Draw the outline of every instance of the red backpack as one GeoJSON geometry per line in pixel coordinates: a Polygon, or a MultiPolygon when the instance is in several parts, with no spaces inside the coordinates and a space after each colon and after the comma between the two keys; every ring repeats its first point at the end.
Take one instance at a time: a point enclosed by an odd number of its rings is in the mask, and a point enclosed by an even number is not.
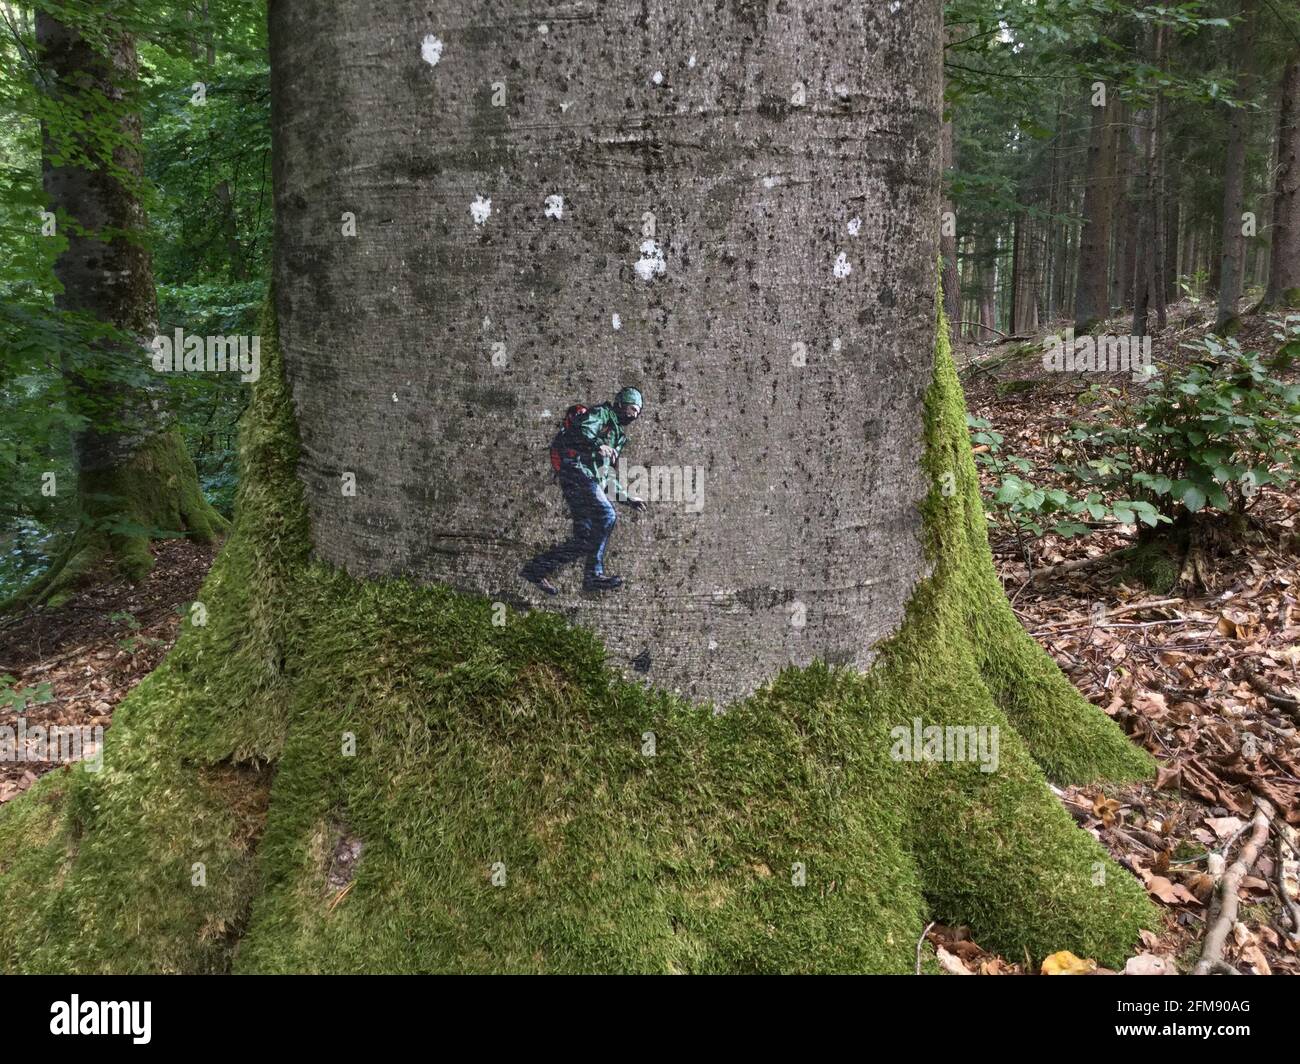
{"type": "Polygon", "coordinates": [[[572,444],[578,432],[578,420],[589,412],[589,408],[582,404],[574,404],[565,411],[560,428],[550,445],[550,460],[553,470],[558,473],[565,458],[575,458],[580,453],[572,444]]]}

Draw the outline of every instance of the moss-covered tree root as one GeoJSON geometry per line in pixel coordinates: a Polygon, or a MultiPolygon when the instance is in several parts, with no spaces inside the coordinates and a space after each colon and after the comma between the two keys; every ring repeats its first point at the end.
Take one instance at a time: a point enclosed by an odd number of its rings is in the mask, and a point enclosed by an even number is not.
{"type": "Polygon", "coordinates": [[[1143,777],[1152,761],[1075,692],[1013,618],[993,573],[956,376],[942,340],[928,402],[926,523],[933,569],[867,676],[819,667],[786,671],[755,696],[718,714],[611,677],[596,639],[547,613],[512,614],[498,627],[491,602],[406,582],[362,583],[309,561],[307,517],[296,473],[297,432],[273,347],[241,438],[244,473],[236,528],[201,593],[209,614],[118,710],[101,772],[58,771],[0,810],[0,968],[33,971],[912,971],[917,939],[929,918],[969,923],[981,944],[1019,958],[1065,949],[1117,966],[1156,916],[1141,887],[1072,822],[1045,782],[1143,777]],[[911,731],[914,717],[929,725],[997,728],[998,761],[897,761],[896,726],[911,731]],[[342,834],[363,845],[346,888],[329,875],[342,834]]]}
{"type": "Polygon", "coordinates": [[[81,525],[47,571],[1,608],[38,602],[59,606],[94,573],[111,563],[118,574],[135,583],[145,578],[154,564],[148,544],[157,533],[184,533],[197,542],[210,543],[229,530],[229,522],[203,498],[194,464],[178,431],[167,431],[148,438],[123,465],[100,471],[82,471],[78,485],[81,525]]]}

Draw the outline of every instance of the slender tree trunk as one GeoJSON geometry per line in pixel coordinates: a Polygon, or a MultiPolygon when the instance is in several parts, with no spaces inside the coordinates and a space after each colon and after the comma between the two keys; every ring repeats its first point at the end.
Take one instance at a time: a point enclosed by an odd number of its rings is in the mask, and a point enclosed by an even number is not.
{"type": "Polygon", "coordinates": [[[1123,105],[1117,131],[1117,177],[1115,185],[1114,266],[1111,276],[1110,305],[1114,312],[1121,313],[1130,306],[1133,299],[1137,249],[1136,232],[1139,226],[1137,177],[1135,162],[1140,156],[1140,124],[1131,106],[1123,105]]]}
{"type": "Polygon", "coordinates": [[[1242,293],[1245,270],[1245,239],[1242,231],[1246,175],[1245,170],[1247,144],[1250,130],[1250,104],[1253,79],[1255,20],[1255,0],[1241,0],[1240,11],[1241,18],[1234,36],[1233,60],[1238,84],[1229,120],[1221,226],[1222,246],[1218,281],[1218,304],[1215,325],[1216,331],[1232,331],[1238,319],[1238,304],[1242,293]]]}
{"type": "Polygon", "coordinates": [[[1115,168],[1116,126],[1119,102],[1113,92],[1108,92],[1105,106],[1093,106],[1082,212],[1083,226],[1080,237],[1074,311],[1076,333],[1086,333],[1107,316],[1109,299],[1108,265],[1115,198],[1116,173],[1115,168]]]}
{"type": "Polygon", "coordinates": [[[1277,132],[1277,158],[1273,192],[1273,203],[1268,286],[1264,301],[1267,306],[1300,309],[1300,52],[1291,56],[1284,69],[1277,132]]]}
{"type": "MultiPolygon", "coordinates": [[[[956,150],[952,113],[947,113],[944,119],[941,132],[941,158],[944,177],[944,191],[941,206],[941,221],[940,250],[943,262],[942,282],[945,313],[952,329],[956,329],[956,322],[961,321],[961,297],[957,254],[958,244],[955,222],[955,208],[951,197],[950,184],[951,174],[956,165],[956,150]]],[[[946,29],[947,37],[952,38],[952,27],[946,29]]]]}

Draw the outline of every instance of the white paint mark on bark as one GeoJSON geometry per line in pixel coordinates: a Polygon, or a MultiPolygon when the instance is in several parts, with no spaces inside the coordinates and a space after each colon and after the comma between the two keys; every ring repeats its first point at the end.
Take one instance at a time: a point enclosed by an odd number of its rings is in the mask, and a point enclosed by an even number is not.
{"type": "Polygon", "coordinates": [[[562,221],[564,213],[564,199],[562,195],[558,194],[553,194],[546,197],[545,208],[545,217],[552,218],[562,221]]]}
{"type": "Polygon", "coordinates": [[[848,261],[845,253],[841,252],[836,258],[833,269],[834,276],[837,278],[844,278],[850,275],[852,267],[848,261]]]}
{"type": "Polygon", "coordinates": [[[440,60],[445,43],[435,35],[429,34],[424,37],[422,42],[421,53],[423,60],[431,66],[436,66],[440,60]]]}
{"type": "Polygon", "coordinates": [[[664,80],[664,74],[660,71],[655,71],[651,79],[656,85],[661,85],[664,80]]]}
{"type": "Polygon", "coordinates": [[[646,239],[640,246],[641,257],[635,265],[635,271],[641,279],[647,282],[652,281],[655,276],[664,274],[666,270],[666,262],[662,248],[655,240],[646,239]]]}
{"type": "Polygon", "coordinates": [[[547,23],[538,24],[537,31],[540,35],[545,35],[549,33],[549,27],[547,23]]]}
{"type": "Polygon", "coordinates": [[[560,103],[560,106],[562,113],[567,113],[567,111],[572,105],[571,101],[564,101],[560,103]]]}
{"type": "Polygon", "coordinates": [[[862,222],[860,217],[855,217],[848,222],[847,227],[848,231],[851,236],[856,236],[859,234],[862,222]]]}
{"type": "Polygon", "coordinates": [[[491,199],[479,195],[470,206],[470,212],[475,224],[481,226],[485,224],[492,212],[491,203],[491,199]]]}
{"type": "Polygon", "coordinates": [[[621,317],[618,313],[614,313],[611,320],[613,329],[617,331],[621,329],[622,325],[621,317]]]}
{"type": "Polygon", "coordinates": [[[696,57],[693,53],[688,60],[688,68],[694,68],[696,64],[696,57]]]}
{"type": "Polygon", "coordinates": [[[770,189],[780,184],[782,179],[778,176],[769,176],[763,178],[763,185],[765,189],[770,189]]]}

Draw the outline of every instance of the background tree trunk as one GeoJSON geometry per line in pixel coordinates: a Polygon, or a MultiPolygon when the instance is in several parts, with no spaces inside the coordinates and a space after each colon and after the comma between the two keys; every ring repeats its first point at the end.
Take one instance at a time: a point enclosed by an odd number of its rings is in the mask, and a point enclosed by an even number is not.
{"type": "Polygon", "coordinates": [[[1218,282],[1218,303],[1215,328],[1219,331],[1231,328],[1238,315],[1238,303],[1242,293],[1245,264],[1245,239],[1242,231],[1244,203],[1246,150],[1250,129],[1250,89],[1252,76],[1255,24],[1255,0],[1242,0],[1240,11],[1241,20],[1236,30],[1233,60],[1238,83],[1234,96],[1236,103],[1230,114],[1224,173],[1224,193],[1221,224],[1221,252],[1218,282]]]}
{"type": "Polygon", "coordinates": [[[1115,171],[1116,125],[1120,104],[1113,90],[1108,92],[1105,106],[1093,106],[1083,204],[1083,226],[1080,237],[1074,312],[1076,333],[1086,333],[1107,316],[1109,300],[1108,263],[1115,198],[1116,175],[1115,171]]]}
{"type": "Polygon", "coordinates": [[[61,218],[68,245],[55,262],[54,273],[62,288],[55,306],[97,329],[103,338],[70,347],[61,358],[69,409],[85,419],[85,427],[73,434],[81,528],[45,576],[22,596],[58,599],[109,554],[127,577],[140,580],[153,563],[148,544],[154,530],[185,531],[205,542],[224,529],[225,521],[203,500],[194,466],[181,440],[162,419],[150,380],[148,347],[157,329],[157,309],[149,253],[140,238],[146,222],[136,186],[141,177],[140,125],[128,102],[138,74],[134,41],[110,22],[104,26],[107,51],[101,52],[77,31],[42,11],[37,14],[36,37],[58,121],[43,123],[43,183],[51,211],[61,218]],[[107,149],[94,119],[108,113],[114,133],[107,149]]]}
{"type": "Polygon", "coordinates": [[[1264,301],[1267,306],[1300,309],[1300,53],[1292,55],[1285,68],[1282,83],[1277,138],[1277,166],[1274,189],[1268,289],[1264,301]]]}
{"type": "MultiPolygon", "coordinates": [[[[942,281],[945,314],[955,337],[958,325],[962,319],[960,279],[958,264],[958,238],[955,231],[955,207],[952,200],[949,184],[951,173],[956,164],[955,139],[952,115],[947,115],[943,122],[941,132],[941,157],[943,173],[944,189],[941,205],[941,224],[951,214],[954,220],[953,232],[941,231],[940,248],[943,264],[942,281]]],[[[951,38],[951,27],[945,31],[951,38]]]]}

